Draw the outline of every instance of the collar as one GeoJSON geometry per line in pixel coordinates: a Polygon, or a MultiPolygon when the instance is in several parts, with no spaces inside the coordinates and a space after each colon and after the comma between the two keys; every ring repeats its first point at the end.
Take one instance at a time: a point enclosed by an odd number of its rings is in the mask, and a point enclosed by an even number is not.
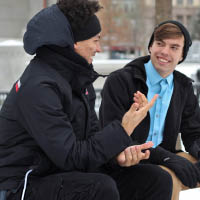
{"type": "MultiPolygon", "coordinates": [[[[126,65],[124,68],[125,71],[132,74],[133,77],[140,80],[145,84],[146,84],[146,80],[147,76],[146,77],[145,63],[148,63],[150,59],[150,55],[147,56],[139,57],[135,59],[126,65]]],[[[183,86],[187,86],[187,85],[192,83],[193,81],[193,80],[185,75],[178,71],[174,70],[173,74],[174,78],[173,76],[174,81],[178,82],[183,86]]]]}
{"type": "Polygon", "coordinates": [[[152,63],[150,59],[148,62],[144,64],[145,66],[145,68],[148,80],[149,80],[151,85],[155,85],[159,83],[162,80],[167,80],[165,81],[169,84],[167,85],[171,85],[173,82],[173,73],[168,76],[165,78],[161,77],[160,75],[155,68],[152,63]]]}
{"type": "Polygon", "coordinates": [[[64,79],[68,81],[71,86],[73,91],[74,90],[80,92],[84,90],[89,85],[96,80],[99,76],[97,72],[95,72],[92,65],[89,65],[85,59],[80,56],[70,48],[62,48],[58,47],[51,45],[53,46],[44,46],[38,49],[36,55],[36,56],[45,62],[52,68],[58,72],[64,79]]]}

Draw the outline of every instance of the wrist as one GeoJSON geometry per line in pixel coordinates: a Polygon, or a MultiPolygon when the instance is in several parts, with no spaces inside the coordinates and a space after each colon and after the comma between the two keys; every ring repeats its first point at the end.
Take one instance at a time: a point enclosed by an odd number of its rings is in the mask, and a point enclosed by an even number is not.
{"type": "Polygon", "coordinates": [[[131,127],[131,128],[128,126],[129,125],[122,122],[121,125],[129,137],[130,135],[131,137],[132,132],[134,131],[135,127],[131,127]]]}

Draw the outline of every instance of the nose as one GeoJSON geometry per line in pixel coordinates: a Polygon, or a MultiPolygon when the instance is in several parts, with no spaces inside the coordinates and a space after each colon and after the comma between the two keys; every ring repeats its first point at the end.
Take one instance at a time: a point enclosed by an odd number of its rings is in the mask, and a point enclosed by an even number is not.
{"type": "Polygon", "coordinates": [[[163,46],[161,50],[161,53],[164,55],[168,55],[169,53],[169,47],[166,45],[167,46],[163,46]]]}
{"type": "Polygon", "coordinates": [[[96,47],[96,52],[98,52],[98,53],[102,51],[100,43],[98,43],[96,47]]]}

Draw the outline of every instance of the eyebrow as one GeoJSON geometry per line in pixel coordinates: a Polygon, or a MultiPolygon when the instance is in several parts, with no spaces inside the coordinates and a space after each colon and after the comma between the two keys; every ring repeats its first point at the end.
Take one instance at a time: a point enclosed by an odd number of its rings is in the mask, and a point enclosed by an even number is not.
{"type": "MultiPolygon", "coordinates": [[[[176,44],[171,44],[171,46],[180,47],[181,47],[181,45],[174,43],[176,44]]],[[[163,40],[157,40],[155,41],[165,43],[163,40]]]]}
{"type": "Polygon", "coordinates": [[[177,44],[173,44],[170,46],[181,47],[181,45],[177,44]]]}

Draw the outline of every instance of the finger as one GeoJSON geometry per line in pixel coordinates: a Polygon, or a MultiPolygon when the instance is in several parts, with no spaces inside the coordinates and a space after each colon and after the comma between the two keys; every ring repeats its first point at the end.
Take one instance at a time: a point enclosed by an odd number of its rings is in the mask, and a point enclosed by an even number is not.
{"type": "Polygon", "coordinates": [[[132,158],[132,154],[130,150],[130,146],[128,149],[127,147],[124,151],[125,155],[125,166],[130,166],[131,164],[132,158]]]}
{"type": "Polygon", "coordinates": [[[130,108],[129,111],[134,113],[137,109],[138,111],[139,105],[138,103],[137,103],[133,103],[130,108]]]}
{"type": "Polygon", "coordinates": [[[116,159],[118,163],[120,166],[124,166],[125,160],[126,162],[125,155],[124,151],[122,152],[118,155],[116,159]]]}
{"type": "Polygon", "coordinates": [[[154,146],[152,145],[154,145],[152,141],[149,141],[149,142],[139,145],[142,151],[143,150],[148,149],[152,147],[154,146]]]}
{"type": "Polygon", "coordinates": [[[134,102],[135,102],[139,103],[140,107],[142,107],[148,103],[148,101],[144,94],[140,93],[142,92],[137,91],[137,93],[134,93],[134,102]]]}
{"type": "Polygon", "coordinates": [[[158,94],[154,95],[154,96],[149,103],[146,104],[143,108],[147,111],[153,106],[158,97],[158,94]]]}
{"type": "Polygon", "coordinates": [[[142,103],[142,99],[141,95],[137,94],[139,93],[134,93],[134,100],[140,102],[138,103],[142,103]]]}
{"type": "Polygon", "coordinates": [[[149,159],[150,155],[150,151],[148,150],[147,150],[143,153],[145,154],[143,158],[144,159],[149,159]]]}
{"type": "Polygon", "coordinates": [[[145,155],[141,150],[140,145],[136,145],[135,147],[137,155],[137,163],[138,163],[142,160],[145,155]]]}
{"type": "Polygon", "coordinates": [[[140,96],[144,106],[145,105],[149,102],[148,101],[145,95],[139,91],[137,91],[137,94],[140,96]]]}
{"type": "Polygon", "coordinates": [[[139,164],[137,163],[140,161],[138,157],[139,156],[137,150],[136,151],[136,146],[131,146],[130,151],[131,149],[132,158],[131,165],[139,164]]]}
{"type": "Polygon", "coordinates": [[[153,106],[158,97],[158,93],[157,95],[156,93],[149,103],[151,107],[153,106]]]}
{"type": "Polygon", "coordinates": [[[133,100],[134,102],[140,104],[142,104],[142,100],[139,98],[135,96],[134,95],[133,100]]]}

